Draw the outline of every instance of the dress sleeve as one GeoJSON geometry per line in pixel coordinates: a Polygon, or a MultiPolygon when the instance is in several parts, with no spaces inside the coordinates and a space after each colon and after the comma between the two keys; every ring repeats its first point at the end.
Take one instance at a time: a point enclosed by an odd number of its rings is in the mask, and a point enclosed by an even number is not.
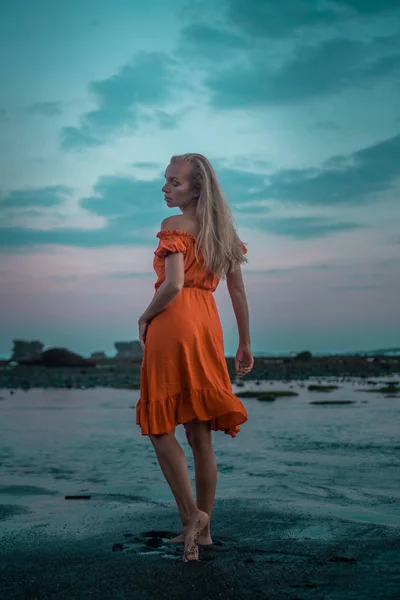
{"type": "Polygon", "coordinates": [[[159,244],[154,254],[160,258],[164,258],[168,252],[177,253],[184,253],[186,250],[186,245],[184,239],[176,233],[165,230],[163,230],[156,234],[160,240],[159,244]]]}

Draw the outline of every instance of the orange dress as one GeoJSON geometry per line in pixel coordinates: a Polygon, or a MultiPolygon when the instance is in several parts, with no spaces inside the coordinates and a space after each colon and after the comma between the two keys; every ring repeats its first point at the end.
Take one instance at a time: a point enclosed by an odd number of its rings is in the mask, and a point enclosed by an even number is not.
{"type": "MultiPolygon", "coordinates": [[[[156,234],[160,240],[154,256],[153,266],[158,278],[155,284],[155,292],[165,279],[165,257],[168,252],[181,252],[184,256],[184,285],[177,297],[150,321],[147,329],[140,378],[140,396],[136,409],[136,423],[140,426],[143,435],[167,434],[177,426],[193,420],[211,421],[211,430],[221,430],[233,437],[241,430],[239,426],[248,419],[247,411],[239,398],[232,393],[232,387],[225,359],[222,327],[213,293],[218,286],[219,278],[208,273],[204,267],[197,262],[194,249],[196,238],[187,232],[176,230],[163,230],[156,234]]],[[[248,251],[243,244],[243,253],[248,251]]]]}

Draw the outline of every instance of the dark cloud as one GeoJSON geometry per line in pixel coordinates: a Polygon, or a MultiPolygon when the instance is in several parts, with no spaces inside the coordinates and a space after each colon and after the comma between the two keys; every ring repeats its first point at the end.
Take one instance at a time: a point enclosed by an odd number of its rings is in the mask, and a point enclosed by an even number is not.
{"type": "Polygon", "coordinates": [[[224,195],[228,202],[241,204],[249,200],[258,200],[260,193],[262,199],[266,186],[266,175],[249,171],[251,170],[239,169],[225,166],[224,162],[216,159],[212,162],[224,195]]]}
{"type": "Polygon", "coordinates": [[[94,191],[95,195],[80,199],[80,205],[85,209],[94,214],[114,219],[121,219],[122,223],[126,223],[130,219],[130,226],[134,221],[143,223],[145,227],[149,225],[148,220],[144,217],[153,215],[153,225],[156,224],[157,216],[164,206],[163,197],[161,190],[163,183],[162,179],[149,181],[139,180],[133,177],[132,178],[112,176],[103,176],[98,181],[94,187],[94,191]]]}
{"type": "Polygon", "coordinates": [[[58,115],[62,113],[62,103],[53,101],[54,102],[40,102],[34,103],[26,108],[26,113],[34,115],[53,116],[58,115]]]}
{"type": "Polygon", "coordinates": [[[265,189],[265,197],[290,202],[298,202],[304,204],[336,205],[343,204],[364,204],[375,200],[377,193],[386,192],[394,188],[400,177],[400,134],[394,137],[375,144],[367,148],[358,151],[348,156],[334,156],[320,169],[283,169],[268,177],[269,183],[265,189]]]}
{"type": "Polygon", "coordinates": [[[74,127],[64,127],[61,131],[61,144],[62,148],[66,150],[72,149],[74,150],[85,149],[92,147],[100,146],[101,144],[100,140],[89,134],[87,127],[76,128],[74,127]]]}
{"type": "Polygon", "coordinates": [[[225,29],[204,23],[199,22],[185,26],[181,31],[180,39],[176,49],[175,54],[180,60],[193,61],[198,65],[203,61],[212,62],[229,59],[231,60],[235,55],[251,48],[251,40],[225,29]]]}
{"type": "Polygon", "coordinates": [[[250,218],[246,220],[246,225],[254,227],[262,231],[299,240],[321,238],[334,233],[358,229],[362,227],[359,223],[342,221],[343,222],[336,222],[332,220],[315,217],[268,218],[265,218],[265,214],[260,212],[259,215],[253,214],[249,215],[250,218]]]}
{"type": "Polygon", "coordinates": [[[297,103],[317,97],[321,97],[353,87],[359,86],[400,72],[400,46],[398,52],[389,56],[382,56],[382,44],[368,43],[342,38],[336,38],[311,46],[301,46],[280,68],[274,68],[267,60],[254,55],[247,65],[237,65],[228,69],[215,70],[205,78],[205,83],[211,91],[211,104],[218,108],[244,108],[289,103],[297,103]]]}
{"type": "Polygon", "coordinates": [[[359,15],[378,15],[378,14],[390,11],[400,11],[400,5],[398,0],[333,0],[337,6],[346,8],[352,10],[359,15]]]}
{"type": "Polygon", "coordinates": [[[230,21],[240,29],[253,36],[276,38],[285,36],[297,30],[313,27],[320,27],[337,21],[339,17],[338,12],[333,6],[322,5],[318,0],[281,0],[277,2],[273,0],[228,0],[228,16],[230,21]]]}
{"type": "MultiPolygon", "coordinates": [[[[394,189],[400,177],[400,134],[347,156],[334,156],[319,169],[282,169],[272,174],[251,172],[226,166],[224,160],[212,160],[223,190],[241,224],[295,239],[312,239],[343,231],[349,231],[359,228],[360,224],[348,221],[337,221],[315,217],[271,219],[269,207],[255,206],[251,201],[272,199],[277,202],[307,205],[363,205],[376,200],[376,194],[394,189]]],[[[107,226],[98,230],[60,229],[49,231],[41,231],[30,228],[7,227],[1,229],[0,244],[3,248],[32,246],[38,244],[69,244],[84,247],[96,247],[137,243],[150,244],[148,231],[156,230],[167,215],[161,192],[163,179],[145,181],[127,177],[105,176],[100,178],[94,188],[94,195],[80,199],[81,208],[107,219],[107,226]]],[[[28,208],[58,206],[69,196],[71,190],[63,185],[33,190],[14,190],[0,204],[0,208],[28,208]]],[[[133,165],[144,165],[140,162],[133,165]]]]}
{"type": "Polygon", "coordinates": [[[110,227],[97,230],[88,230],[68,228],[48,230],[40,230],[32,228],[14,227],[1,228],[0,245],[0,249],[4,251],[9,251],[16,247],[23,248],[21,247],[30,248],[39,245],[70,245],[80,247],[103,247],[115,245],[131,244],[135,242],[135,237],[126,231],[120,231],[118,236],[118,231],[110,227]]]}
{"type": "Polygon", "coordinates": [[[165,111],[161,110],[155,110],[154,113],[154,121],[156,125],[162,129],[174,129],[178,126],[181,121],[182,117],[181,113],[170,114],[165,111]]]}
{"type": "Polygon", "coordinates": [[[182,40],[189,44],[202,45],[207,46],[212,56],[215,58],[216,52],[227,49],[232,51],[237,49],[242,50],[249,47],[249,41],[246,39],[228,30],[204,23],[193,23],[186,26],[181,30],[182,40]]]}
{"type": "Polygon", "coordinates": [[[31,209],[37,207],[56,207],[65,203],[72,191],[69,187],[60,185],[39,188],[16,190],[10,191],[0,202],[0,210],[9,209],[23,209],[27,208],[31,209]]]}
{"type": "Polygon", "coordinates": [[[228,20],[240,30],[250,35],[268,39],[285,37],[315,29],[325,29],[333,26],[337,27],[340,23],[355,16],[364,16],[369,17],[390,11],[398,11],[400,7],[398,0],[333,0],[329,2],[323,2],[319,0],[262,0],[228,0],[227,4],[228,8],[227,14],[228,20]]]}
{"type": "MultiPolygon", "coordinates": [[[[1,228],[0,247],[4,252],[8,249],[46,244],[56,244],[83,247],[104,247],[114,245],[122,245],[140,243],[149,245],[149,232],[155,230],[154,237],[163,219],[168,215],[161,190],[162,181],[141,181],[134,178],[128,178],[108,176],[100,178],[94,188],[95,195],[79,199],[81,206],[89,212],[106,218],[107,223],[103,228],[92,230],[73,228],[59,228],[51,230],[39,230],[32,227],[5,227],[1,228]]],[[[32,190],[29,198],[30,202],[20,200],[18,205],[29,206],[53,206],[61,203],[56,201],[45,203],[43,190],[32,190]]],[[[13,191],[10,196],[18,198],[23,195],[23,191],[13,191]]],[[[60,194],[69,189],[57,185],[60,194]]]]}
{"type": "MultiPolygon", "coordinates": [[[[105,80],[92,82],[89,87],[90,93],[95,97],[98,107],[82,116],[79,127],[65,127],[62,131],[62,148],[67,149],[89,147],[104,143],[125,129],[133,131],[137,128],[140,120],[140,107],[157,106],[161,105],[170,98],[177,88],[178,82],[177,76],[171,77],[175,62],[165,54],[157,53],[142,54],[136,57],[132,64],[126,65],[116,74],[105,80]]],[[[168,118],[161,114],[166,124],[168,118]]],[[[172,125],[172,120],[168,120],[168,126],[172,125]]]]}
{"type": "Polygon", "coordinates": [[[249,171],[225,167],[222,161],[213,161],[219,179],[228,201],[238,205],[238,212],[250,215],[266,215],[270,209],[252,204],[246,205],[247,201],[262,200],[307,205],[324,205],[328,206],[343,205],[367,204],[376,200],[376,194],[394,190],[400,181],[400,134],[348,155],[337,155],[330,158],[319,169],[281,169],[271,174],[254,173],[249,171]]]}

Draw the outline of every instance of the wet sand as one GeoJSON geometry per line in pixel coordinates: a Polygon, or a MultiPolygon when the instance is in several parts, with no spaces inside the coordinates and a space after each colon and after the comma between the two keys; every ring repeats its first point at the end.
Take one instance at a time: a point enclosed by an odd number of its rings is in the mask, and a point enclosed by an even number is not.
{"type": "Polygon", "coordinates": [[[212,531],[215,544],[211,549],[200,549],[200,562],[185,564],[182,559],[183,545],[168,544],[168,539],[179,533],[177,514],[172,503],[152,501],[140,498],[105,503],[99,497],[86,500],[51,499],[59,504],[59,510],[35,519],[28,509],[16,504],[0,505],[0,597],[15,600],[80,600],[91,599],[124,600],[175,599],[196,600],[232,599],[307,600],[397,600],[400,596],[400,528],[329,517],[318,517],[283,507],[282,511],[269,510],[267,498],[243,501],[239,499],[217,500],[213,516],[212,531]]]}

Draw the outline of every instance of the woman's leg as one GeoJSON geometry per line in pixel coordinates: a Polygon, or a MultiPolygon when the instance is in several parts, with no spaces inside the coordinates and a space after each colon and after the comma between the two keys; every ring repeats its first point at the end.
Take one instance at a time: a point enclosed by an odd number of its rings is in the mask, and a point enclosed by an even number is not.
{"type": "Polygon", "coordinates": [[[163,473],[166,478],[177,503],[182,522],[185,523],[184,530],[184,562],[198,560],[198,544],[200,532],[207,526],[209,519],[208,514],[197,507],[195,502],[188,472],[186,457],[180,445],[174,435],[174,431],[168,434],[162,435],[150,436],[151,441],[155,449],[158,460],[163,473]]]}
{"type": "Polygon", "coordinates": [[[173,431],[164,435],[149,436],[155,450],[160,467],[168,483],[175,498],[183,525],[189,522],[190,516],[197,508],[194,498],[191,484],[189,476],[186,457],[182,448],[176,439],[173,431]]]}
{"type": "Polygon", "coordinates": [[[214,503],[217,480],[217,466],[212,444],[212,435],[210,422],[194,420],[185,424],[186,435],[193,453],[195,468],[196,494],[196,503],[199,509],[205,512],[209,515],[209,522],[200,535],[200,542],[204,545],[212,543],[210,528],[211,515],[214,503]]]}

